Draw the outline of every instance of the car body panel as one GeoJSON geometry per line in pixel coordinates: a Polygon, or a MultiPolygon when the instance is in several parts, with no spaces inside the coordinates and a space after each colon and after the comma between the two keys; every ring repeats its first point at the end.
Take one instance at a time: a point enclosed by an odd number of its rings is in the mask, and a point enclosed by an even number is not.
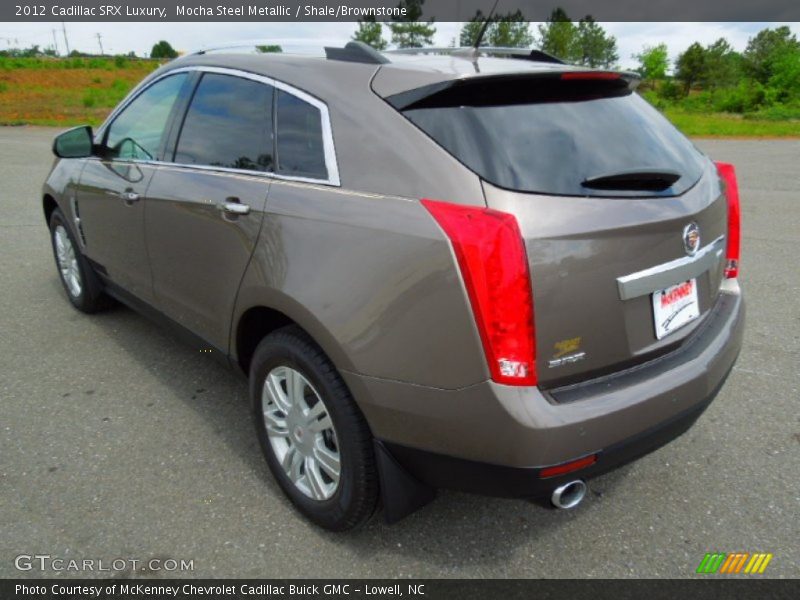
{"type": "Polygon", "coordinates": [[[366,375],[448,388],[460,388],[489,377],[475,326],[457,271],[452,268],[453,257],[448,243],[420,203],[397,197],[383,197],[300,183],[273,181],[261,238],[243,281],[233,319],[236,323],[249,308],[262,305],[276,308],[301,324],[316,340],[330,340],[336,351],[320,341],[338,367],[366,375]],[[302,306],[314,319],[308,321],[292,306],[302,306]],[[398,352],[398,348],[415,348],[413,353],[398,352]]]}
{"type": "Polygon", "coordinates": [[[250,175],[192,168],[162,165],[155,172],[147,195],[144,227],[152,269],[155,305],[168,316],[197,334],[217,348],[227,351],[233,309],[240,283],[255,247],[262,221],[271,180],[256,173],[250,175]],[[221,207],[232,198],[237,198],[239,203],[250,208],[250,213],[239,215],[227,214],[221,207]]]}
{"type": "Polygon", "coordinates": [[[619,198],[551,196],[510,192],[484,183],[488,206],[516,215],[527,248],[536,312],[544,317],[537,320],[537,367],[540,385],[546,387],[609,372],[675,347],[699,325],[716,299],[721,281],[723,257],[718,257],[714,266],[697,277],[701,317],[660,340],[656,339],[650,294],[624,300],[620,297],[617,278],[686,257],[682,232],[689,223],[697,223],[701,233],[701,245],[706,246],[726,234],[727,204],[711,164],[695,187],[680,196],[667,198],[619,198]],[[563,340],[577,340],[569,353],[584,352],[583,360],[550,367],[550,361],[562,357],[563,340]]]}
{"type": "Polygon", "coordinates": [[[155,169],[152,165],[129,161],[107,160],[91,158],[86,160],[75,195],[81,221],[82,236],[85,241],[84,254],[103,269],[109,279],[147,302],[153,302],[152,279],[144,232],[145,197],[155,169]],[[127,194],[135,194],[138,198],[133,200],[122,197],[127,194]]]}
{"type": "Polygon", "coordinates": [[[345,380],[358,398],[376,436],[382,440],[434,453],[490,464],[517,467],[536,467],[557,464],[599,451],[640,433],[703,402],[724,380],[741,348],[745,314],[743,300],[737,291],[721,294],[714,321],[696,334],[695,344],[676,351],[673,362],[652,361],[648,378],[636,378],[636,368],[620,374],[620,381],[615,385],[601,379],[593,383],[590,391],[582,400],[564,404],[556,403],[549,394],[535,387],[512,387],[488,381],[458,390],[446,390],[344,373],[345,380]]]}

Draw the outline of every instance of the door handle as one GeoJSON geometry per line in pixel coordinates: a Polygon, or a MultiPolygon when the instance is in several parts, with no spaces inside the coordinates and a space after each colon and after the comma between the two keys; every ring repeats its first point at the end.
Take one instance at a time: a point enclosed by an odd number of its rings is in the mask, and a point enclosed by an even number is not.
{"type": "Polygon", "coordinates": [[[132,203],[137,201],[140,199],[140,195],[138,193],[128,190],[119,193],[120,197],[127,203],[132,203]]]}
{"type": "Polygon", "coordinates": [[[250,211],[250,206],[240,202],[238,198],[228,198],[225,202],[220,205],[221,210],[226,213],[234,215],[247,215],[250,211]]]}

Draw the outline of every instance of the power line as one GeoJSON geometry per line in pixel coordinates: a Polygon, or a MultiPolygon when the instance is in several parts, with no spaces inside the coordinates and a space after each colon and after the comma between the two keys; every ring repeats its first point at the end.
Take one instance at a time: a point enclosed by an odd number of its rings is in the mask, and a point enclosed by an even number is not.
{"type": "Polygon", "coordinates": [[[102,39],[102,35],[98,32],[96,35],[100,49],[100,55],[103,56],[104,52],[101,37],[102,39]]]}
{"type": "Polygon", "coordinates": [[[54,44],[54,50],[56,55],[58,55],[58,45],[56,33],[56,29],[52,29],[53,40],[54,44]]]}
{"type": "Polygon", "coordinates": [[[66,52],[67,57],[70,53],[69,45],[66,31],[65,24],[62,20],[62,29],[65,43],[66,51],[66,52]]]}

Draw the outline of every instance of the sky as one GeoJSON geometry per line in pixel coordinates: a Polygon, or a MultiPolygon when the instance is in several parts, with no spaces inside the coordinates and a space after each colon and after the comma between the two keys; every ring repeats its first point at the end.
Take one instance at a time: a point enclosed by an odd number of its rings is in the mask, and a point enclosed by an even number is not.
{"type": "MultiPolygon", "coordinates": [[[[286,52],[319,52],[324,45],[341,46],[350,38],[356,27],[356,23],[320,22],[172,23],[168,22],[148,23],[87,23],[74,22],[65,24],[70,49],[98,53],[101,43],[106,54],[125,54],[132,51],[141,56],[148,54],[154,43],[165,38],[177,50],[187,52],[210,46],[221,45],[235,41],[256,39],[281,45],[286,52]],[[99,43],[97,37],[98,32],[101,36],[99,43]]],[[[667,44],[670,56],[673,60],[693,42],[698,41],[705,46],[724,36],[736,50],[744,50],[749,39],[763,28],[786,24],[800,37],[800,23],[687,23],[661,22],[633,23],[602,23],[608,32],[616,37],[621,67],[630,69],[638,64],[632,55],[641,51],[644,46],[663,42],[667,44]]],[[[2,22],[0,26],[0,49],[11,47],[27,47],[37,43],[40,47],[52,47],[54,43],[54,31],[59,52],[64,53],[64,37],[61,23],[14,23],[2,22]]],[[[437,31],[434,46],[448,46],[453,38],[457,39],[462,23],[436,22],[437,31]]],[[[532,33],[537,34],[536,24],[531,24],[532,33]]],[[[383,37],[390,38],[387,28],[383,37]]]]}

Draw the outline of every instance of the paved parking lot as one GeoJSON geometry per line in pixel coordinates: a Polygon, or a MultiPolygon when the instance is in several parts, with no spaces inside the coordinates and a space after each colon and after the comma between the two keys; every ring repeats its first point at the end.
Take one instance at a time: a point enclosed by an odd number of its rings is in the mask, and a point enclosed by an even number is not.
{"type": "MultiPolygon", "coordinates": [[[[773,552],[767,576],[800,577],[800,280],[800,141],[699,141],[714,158],[737,163],[743,200],[743,240],[742,283],[748,297],[748,325],[743,353],[722,394],[689,433],[670,445],[636,463],[592,482],[590,499],[573,512],[555,512],[522,501],[500,500],[443,492],[433,504],[391,528],[376,519],[362,531],[338,536],[319,530],[295,514],[270,478],[251,427],[245,380],[181,344],[136,313],[121,307],[91,318],[77,312],[66,301],[55,270],[39,202],[39,190],[52,159],[49,148],[54,129],[0,128],[0,350],[0,578],[22,575],[13,567],[16,555],[41,553],[64,558],[194,560],[193,576],[278,577],[691,577],[706,551],[773,552]]],[[[54,575],[31,570],[27,576],[54,575]]]]}

